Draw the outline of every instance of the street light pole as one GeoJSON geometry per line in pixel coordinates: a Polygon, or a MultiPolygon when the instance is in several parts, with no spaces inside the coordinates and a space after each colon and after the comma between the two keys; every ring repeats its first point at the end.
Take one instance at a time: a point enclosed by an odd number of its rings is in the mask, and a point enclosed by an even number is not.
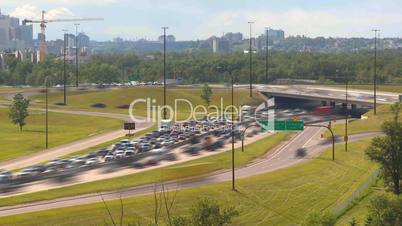
{"type": "Polygon", "coordinates": [[[255,22],[248,22],[249,26],[250,35],[249,42],[249,70],[250,68],[249,75],[249,81],[250,85],[249,83],[250,93],[250,97],[252,97],[252,24],[255,22]]]}
{"type": "Polygon", "coordinates": [[[78,46],[78,27],[80,24],[76,23],[78,24],[74,24],[76,28],[75,42],[76,52],[75,51],[76,56],[75,61],[76,59],[76,66],[75,64],[76,68],[75,68],[76,70],[76,87],[78,87],[79,83],[79,68],[78,51],[79,47],[78,46]]]}
{"type": "Polygon", "coordinates": [[[45,107],[46,111],[45,116],[46,131],[45,146],[47,150],[48,148],[48,76],[46,76],[45,79],[45,99],[46,109],[45,107]]]}
{"type": "Polygon", "coordinates": [[[376,115],[376,98],[377,80],[377,32],[381,31],[377,29],[373,29],[372,31],[373,31],[375,35],[374,40],[374,83],[374,115],[376,115]]]}
{"type": "Polygon", "coordinates": [[[166,108],[166,29],[168,29],[168,27],[162,27],[163,31],[164,31],[163,36],[164,43],[163,46],[163,55],[164,59],[163,64],[163,72],[164,76],[163,79],[164,87],[163,85],[164,97],[164,105],[163,118],[166,119],[166,113],[167,115],[166,108]]]}
{"type": "Polygon", "coordinates": [[[346,85],[345,90],[345,95],[346,109],[345,126],[345,150],[347,153],[348,149],[348,117],[349,113],[348,108],[348,74],[347,76],[348,70],[345,75],[346,79],[345,84],[346,85]]]}
{"type": "Polygon", "coordinates": [[[67,77],[66,76],[66,35],[68,30],[63,30],[64,32],[64,42],[63,59],[63,78],[64,82],[63,83],[64,99],[64,105],[67,105],[66,90],[67,77]]]}
{"type": "Polygon", "coordinates": [[[265,66],[265,82],[268,86],[268,62],[269,64],[268,59],[269,55],[268,53],[269,37],[268,38],[269,32],[269,28],[266,28],[266,54],[265,59],[266,57],[265,61],[266,59],[265,66]]]}
{"type": "Polygon", "coordinates": [[[231,96],[232,114],[232,121],[231,125],[232,129],[232,150],[232,189],[233,191],[237,190],[235,188],[235,163],[234,140],[234,103],[234,81],[233,77],[232,70],[230,70],[231,80],[231,96]]]}

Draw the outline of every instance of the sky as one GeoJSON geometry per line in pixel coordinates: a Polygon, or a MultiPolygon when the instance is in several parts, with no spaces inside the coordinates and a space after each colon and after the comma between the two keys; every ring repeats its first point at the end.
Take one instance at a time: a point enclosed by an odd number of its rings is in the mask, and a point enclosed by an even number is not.
{"type": "MultiPolygon", "coordinates": [[[[231,32],[242,32],[245,38],[249,37],[249,27],[248,22],[252,20],[252,36],[261,35],[266,27],[285,30],[285,36],[295,35],[334,37],[373,37],[372,28],[381,29],[380,37],[402,37],[402,0],[276,0],[34,0],[0,0],[1,13],[21,18],[39,19],[41,10],[47,11],[46,18],[50,19],[67,18],[102,17],[104,21],[89,21],[81,22],[78,30],[86,33],[94,40],[104,41],[119,37],[129,40],[143,38],[155,40],[162,33],[161,26],[169,27],[167,33],[175,35],[177,40],[190,40],[205,39],[213,35],[220,36],[224,33],[231,32]]],[[[74,22],[62,23],[49,23],[47,27],[47,40],[62,38],[62,30],[66,29],[75,34],[74,22]]],[[[35,35],[39,30],[39,25],[35,24],[34,29],[35,35]]]]}

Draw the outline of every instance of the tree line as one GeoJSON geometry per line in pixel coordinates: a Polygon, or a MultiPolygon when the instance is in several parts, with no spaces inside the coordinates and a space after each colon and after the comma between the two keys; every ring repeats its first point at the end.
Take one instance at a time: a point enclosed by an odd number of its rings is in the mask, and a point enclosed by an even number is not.
{"type": "MultiPolygon", "coordinates": [[[[365,50],[357,52],[327,53],[307,52],[292,52],[270,51],[268,61],[268,82],[283,78],[294,79],[307,79],[318,80],[323,83],[344,83],[347,78],[350,83],[363,84],[368,84],[372,82],[374,65],[373,52],[365,50]]],[[[249,83],[249,53],[238,53],[233,54],[193,53],[167,53],[167,78],[183,78],[184,83],[190,84],[195,83],[221,83],[230,82],[229,73],[218,71],[216,67],[232,68],[236,83],[249,83]]],[[[134,81],[156,81],[161,79],[163,75],[163,55],[159,51],[149,55],[123,54],[105,54],[93,55],[87,62],[80,65],[80,83],[105,83],[134,81]]],[[[46,61],[36,64],[26,61],[21,62],[10,58],[6,59],[7,70],[0,70],[0,85],[43,85],[45,77],[49,76],[52,84],[63,84],[63,61],[49,57],[46,61]]],[[[377,66],[378,82],[385,84],[402,83],[402,52],[397,50],[384,50],[378,52],[377,66]]],[[[254,53],[252,64],[253,72],[253,83],[266,83],[265,68],[265,52],[254,53]]],[[[68,84],[75,84],[75,64],[67,64],[68,84]]]]}

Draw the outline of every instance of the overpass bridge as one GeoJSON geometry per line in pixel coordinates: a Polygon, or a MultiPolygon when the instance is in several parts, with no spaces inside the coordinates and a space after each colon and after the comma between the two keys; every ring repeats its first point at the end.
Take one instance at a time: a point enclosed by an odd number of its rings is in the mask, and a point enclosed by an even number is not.
{"type": "MultiPolygon", "coordinates": [[[[345,103],[345,89],[304,85],[290,85],[286,86],[264,85],[255,85],[254,87],[260,92],[268,96],[281,97],[300,99],[321,101],[325,105],[328,101],[332,104],[339,103],[345,103]]],[[[362,90],[348,90],[348,103],[354,105],[358,105],[373,106],[373,92],[362,90]]],[[[399,95],[394,93],[377,92],[377,104],[391,104],[399,101],[399,95]]]]}

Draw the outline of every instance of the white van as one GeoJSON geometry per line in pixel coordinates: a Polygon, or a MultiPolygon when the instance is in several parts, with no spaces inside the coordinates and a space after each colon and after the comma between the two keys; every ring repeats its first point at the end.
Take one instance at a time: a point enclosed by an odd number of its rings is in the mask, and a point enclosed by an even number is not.
{"type": "Polygon", "coordinates": [[[160,125],[159,131],[161,132],[170,131],[172,126],[172,120],[161,120],[160,125]]]}

